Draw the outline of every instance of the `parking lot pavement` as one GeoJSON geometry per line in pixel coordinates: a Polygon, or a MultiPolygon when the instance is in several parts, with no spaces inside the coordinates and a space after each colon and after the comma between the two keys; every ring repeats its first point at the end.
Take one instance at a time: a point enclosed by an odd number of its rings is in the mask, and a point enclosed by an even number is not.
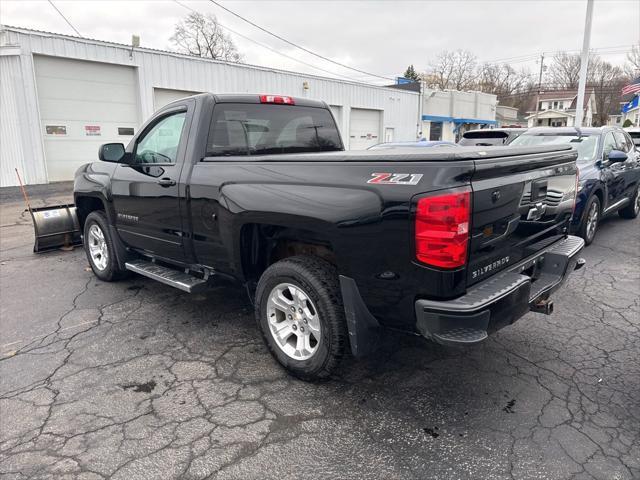
{"type": "MultiPolygon", "coordinates": [[[[451,350],[411,337],[386,333],[379,353],[368,361],[346,361],[334,379],[318,385],[291,379],[271,358],[260,341],[251,310],[241,290],[221,283],[205,295],[192,296],[139,277],[116,283],[102,283],[92,276],[82,249],[38,255],[32,254],[33,229],[15,190],[1,192],[0,263],[0,475],[4,478],[170,478],[263,479],[268,478],[455,479],[631,479],[640,477],[640,220],[626,221],[615,217],[603,223],[594,244],[585,251],[587,267],[575,273],[556,297],[553,317],[530,314],[474,349],[451,350]]],[[[35,203],[68,201],[68,185],[35,190],[35,203]]]]}

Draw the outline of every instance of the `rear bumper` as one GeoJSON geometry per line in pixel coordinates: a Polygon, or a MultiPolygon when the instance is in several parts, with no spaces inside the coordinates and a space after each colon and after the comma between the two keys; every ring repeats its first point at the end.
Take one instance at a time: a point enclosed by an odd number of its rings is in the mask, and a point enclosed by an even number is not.
{"type": "Polygon", "coordinates": [[[417,330],[424,336],[444,345],[470,345],[483,341],[489,334],[514,322],[530,310],[547,313],[551,313],[553,305],[549,300],[549,296],[560,287],[566,278],[573,270],[581,268],[585,262],[578,257],[584,246],[584,240],[574,236],[567,237],[540,251],[510,268],[470,288],[464,296],[448,301],[416,300],[415,305],[417,330]]]}

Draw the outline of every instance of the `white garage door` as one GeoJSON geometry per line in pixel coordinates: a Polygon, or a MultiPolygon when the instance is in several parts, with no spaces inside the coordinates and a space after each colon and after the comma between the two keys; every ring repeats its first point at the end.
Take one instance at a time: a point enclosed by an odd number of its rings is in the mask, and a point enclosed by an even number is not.
{"type": "Polygon", "coordinates": [[[138,125],[138,108],[135,70],[131,67],[43,56],[35,56],[34,61],[48,178],[49,181],[63,181],[72,179],[77,168],[85,163],[97,160],[98,147],[103,143],[112,142],[128,143],[138,125]]]}
{"type": "Polygon", "coordinates": [[[364,150],[371,146],[381,142],[380,138],[381,124],[381,111],[377,110],[352,108],[350,115],[350,135],[349,150],[364,150]]]}
{"type": "Polygon", "coordinates": [[[176,100],[193,95],[200,93],[198,92],[179,90],[156,88],[154,88],[154,110],[156,111],[168,104],[176,100]]]}

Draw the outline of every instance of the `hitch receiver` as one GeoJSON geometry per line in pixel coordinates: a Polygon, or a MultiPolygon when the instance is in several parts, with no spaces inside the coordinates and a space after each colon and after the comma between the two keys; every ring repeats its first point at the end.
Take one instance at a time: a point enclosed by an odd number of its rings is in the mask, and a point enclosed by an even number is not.
{"type": "Polygon", "coordinates": [[[530,304],[530,310],[536,313],[541,313],[547,315],[552,315],[554,307],[552,300],[547,298],[545,299],[540,299],[530,304]]]}

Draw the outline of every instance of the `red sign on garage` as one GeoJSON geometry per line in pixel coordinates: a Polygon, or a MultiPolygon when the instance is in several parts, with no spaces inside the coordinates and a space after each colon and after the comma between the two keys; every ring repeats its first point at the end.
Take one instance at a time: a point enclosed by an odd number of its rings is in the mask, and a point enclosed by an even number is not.
{"type": "Polygon", "coordinates": [[[84,127],[86,136],[100,136],[101,134],[101,127],[96,125],[85,125],[84,127]]]}

